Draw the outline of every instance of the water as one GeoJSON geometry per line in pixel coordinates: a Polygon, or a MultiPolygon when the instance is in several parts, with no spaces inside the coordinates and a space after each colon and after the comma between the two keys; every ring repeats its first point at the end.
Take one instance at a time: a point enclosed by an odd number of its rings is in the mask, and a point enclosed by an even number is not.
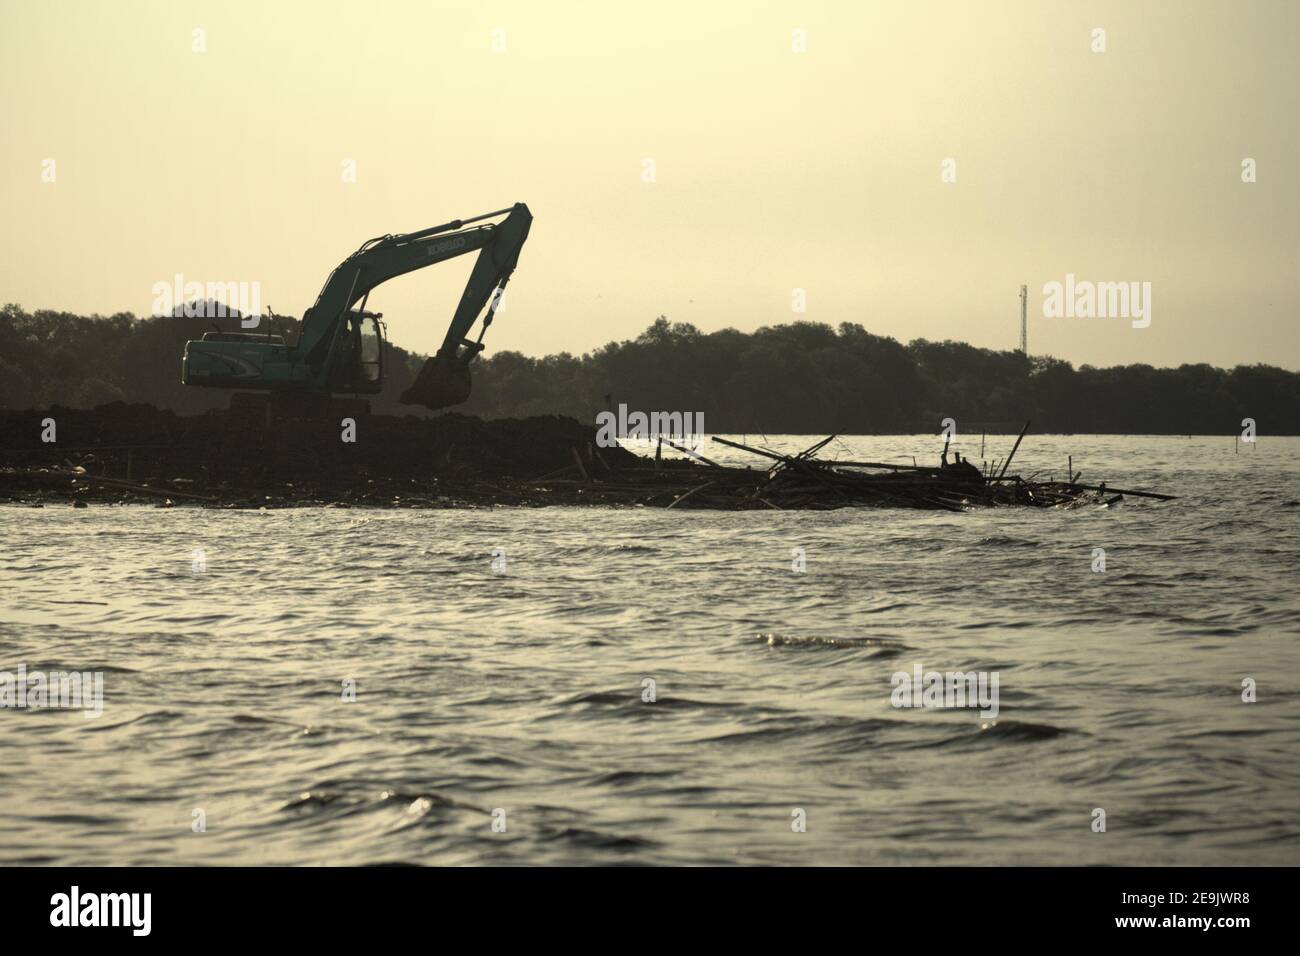
{"type": "MultiPolygon", "coordinates": [[[[1067,453],[1090,479],[1181,494],[1181,500],[1069,511],[1005,509],[958,514],[884,510],[722,513],[624,509],[222,512],[144,507],[0,507],[0,669],[104,671],[104,713],[0,709],[0,862],[65,864],[503,864],[1295,863],[1300,857],[1300,601],[1300,439],[1267,438],[1236,455],[1229,438],[1029,437],[1015,470],[1064,470],[1067,453]],[[892,674],[922,669],[997,672],[1000,713],[891,707],[892,674]],[[1256,681],[1258,702],[1241,701],[1243,678],[1256,681]],[[806,574],[792,571],[792,548],[805,551],[806,574]],[[1106,572],[1092,572],[1094,548],[1106,549],[1106,572]],[[505,550],[505,574],[491,570],[493,549],[505,550]],[[1106,811],[1106,833],[1092,832],[1096,807],[1106,811]],[[356,702],[342,701],[344,679],[355,680],[356,702]],[[192,570],[193,549],[205,551],[206,572],[192,570]],[[791,830],[802,809],[807,832],[791,830]]],[[[936,449],[933,437],[844,438],[827,452],[874,460],[936,449]]],[[[989,438],[988,458],[1006,453],[1010,437],[989,438]]],[[[775,447],[802,448],[812,439],[768,437],[775,447]]]]}

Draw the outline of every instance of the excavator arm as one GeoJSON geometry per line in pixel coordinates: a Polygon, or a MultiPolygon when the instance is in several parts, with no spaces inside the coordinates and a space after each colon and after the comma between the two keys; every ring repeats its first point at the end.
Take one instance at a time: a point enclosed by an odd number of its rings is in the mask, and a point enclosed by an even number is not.
{"type": "Polygon", "coordinates": [[[309,379],[325,391],[344,388],[350,374],[349,318],[362,313],[370,291],[389,279],[475,251],[479,254],[440,349],[425,364],[412,387],[403,392],[400,400],[407,404],[421,404],[434,409],[465,402],[470,393],[469,363],[483,350],[482,337],[491,324],[503,290],[517,264],[519,254],[533,219],[526,205],[519,203],[513,207],[465,220],[457,220],[413,233],[387,236],[368,241],[331,273],[313,306],[306,313],[295,353],[310,368],[309,379]],[[476,341],[468,336],[486,305],[488,309],[476,341]],[[500,222],[473,225],[505,214],[500,222]],[[360,301],[361,309],[355,313],[352,309],[360,301]]]}

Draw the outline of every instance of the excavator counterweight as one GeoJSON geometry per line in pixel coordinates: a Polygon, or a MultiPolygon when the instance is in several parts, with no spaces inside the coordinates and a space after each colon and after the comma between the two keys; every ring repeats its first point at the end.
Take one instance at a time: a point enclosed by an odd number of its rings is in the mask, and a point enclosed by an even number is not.
{"type": "Polygon", "coordinates": [[[492,322],[533,220],[526,205],[519,203],[510,208],[409,233],[379,237],[368,241],[330,273],[314,305],[304,314],[298,341],[290,347],[277,335],[214,333],[187,342],[182,364],[182,382],[187,385],[259,390],[282,393],[377,394],[383,389],[384,368],[382,316],[364,309],[371,290],[389,279],[475,251],[479,254],[440,348],[423,366],[414,383],[400,395],[401,402],[439,409],[465,402],[471,393],[470,363],[483,350],[482,337],[492,322]],[[467,337],[487,306],[477,340],[467,337]]]}

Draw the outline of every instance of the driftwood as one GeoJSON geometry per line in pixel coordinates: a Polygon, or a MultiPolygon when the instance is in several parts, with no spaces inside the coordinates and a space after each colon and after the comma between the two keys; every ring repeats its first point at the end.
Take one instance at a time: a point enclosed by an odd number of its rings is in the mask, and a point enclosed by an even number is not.
{"type": "MultiPolygon", "coordinates": [[[[690,451],[691,460],[661,460],[616,470],[605,483],[579,490],[582,502],[620,503],[675,508],[823,510],[847,507],[891,507],[960,512],[969,508],[1001,506],[1066,507],[1113,502],[1125,494],[1169,501],[1173,496],[1064,482],[1036,480],[1006,473],[985,477],[973,469],[878,462],[821,460],[815,456],[835,438],[831,436],[796,454],[785,454],[727,438],[713,437],[715,443],[757,456],[765,461],[765,468],[745,468],[721,465],[690,451]]],[[[1028,429],[1026,424],[1010,454],[998,464],[1008,467],[1028,429]]],[[[578,487],[579,482],[549,481],[546,489],[578,487]]],[[[683,452],[687,451],[664,438],[664,443],[683,452]]]]}
{"type": "Polygon", "coordinates": [[[1070,482],[1070,487],[1095,492],[1103,492],[1121,496],[1126,495],[1165,501],[1166,500],[1176,500],[1178,496],[1150,492],[1101,486],[1083,485],[1076,482],[1070,482]]]}
{"type": "MultiPolygon", "coordinates": [[[[1126,495],[1170,501],[1175,496],[1066,482],[1042,481],[1004,474],[1029,428],[1027,422],[1007,458],[999,462],[1004,472],[987,478],[970,469],[882,463],[826,461],[815,457],[835,436],[821,440],[798,454],[790,455],[715,436],[713,442],[758,456],[770,463],[765,470],[724,466],[691,452],[692,457],[707,464],[707,469],[688,461],[658,462],[656,467],[629,467],[598,489],[601,499],[651,505],[663,498],[667,507],[719,508],[735,510],[762,507],[778,510],[877,506],[959,511],[974,507],[1005,506],[1045,507],[1111,503],[1126,495]],[[885,472],[872,474],[863,470],[874,468],[885,472]]],[[[665,439],[670,446],[685,450],[665,439]]]]}

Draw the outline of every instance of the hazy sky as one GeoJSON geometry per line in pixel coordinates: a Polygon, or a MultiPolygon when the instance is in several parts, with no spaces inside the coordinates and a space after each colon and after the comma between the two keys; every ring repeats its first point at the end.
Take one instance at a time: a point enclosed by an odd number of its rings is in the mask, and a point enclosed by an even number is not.
{"type": "MultiPolygon", "coordinates": [[[[638,333],[659,313],[710,330],[794,321],[855,322],[901,340],[951,338],[1003,349],[1018,344],[1018,285],[1029,284],[1030,350],[1082,363],[1266,362],[1300,368],[1300,156],[1300,2],[753,2],[321,2],[0,0],[0,301],[80,312],[150,311],[153,284],[181,272],[188,280],[261,282],[263,303],[296,316],[313,302],[328,272],[365,239],[527,202],[536,220],[488,349],[574,353],[638,333]],[[1042,318],[1043,283],[1077,279],[1152,282],[1151,327],[1135,330],[1126,319],[1042,318]],[[1243,158],[1256,160],[1257,183],[1242,183],[1243,158]],[[791,311],[795,288],[806,290],[807,312],[791,311]],[[955,159],[956,182],[942,181],[944,159],[955,159]],[[343,161],[355,160],[356,182],[343,182],[343,161]],[[207,52],[193,52],[194,29],[202,28],[207,52]],[[1096,28],[1105,29],[1105,53],[1093,52],[1096,28]],[[44,160],[54,159],[55,182],[43,182],[44,160]],[[644,182],[644,159],[653,159],[656,182],[644,182]]],[[[467,257],[396,280],[371,295],[397,345],[431,352],[441,340],[472,262],[467,257]]]]}

